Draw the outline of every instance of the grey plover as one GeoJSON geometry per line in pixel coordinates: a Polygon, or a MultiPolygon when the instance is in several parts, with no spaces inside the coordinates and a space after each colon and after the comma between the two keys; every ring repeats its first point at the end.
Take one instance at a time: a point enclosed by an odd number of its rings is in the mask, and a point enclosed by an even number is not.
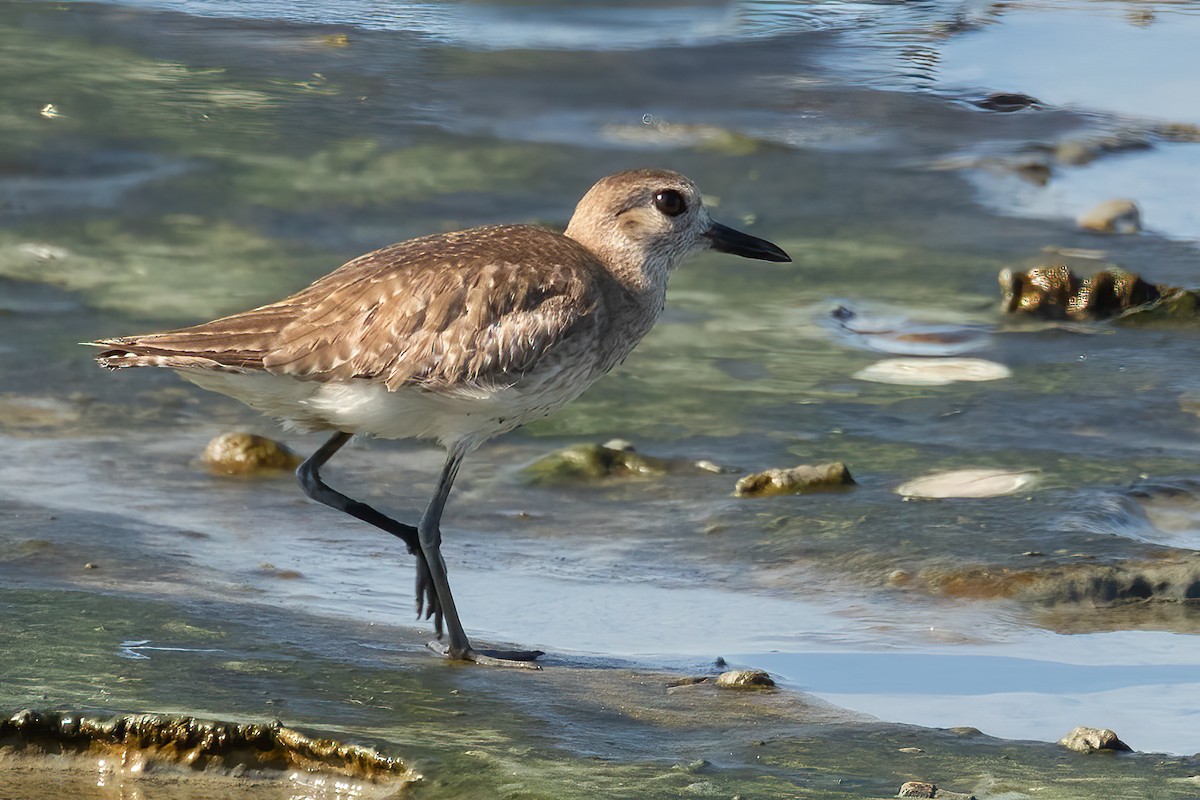
{"type": "Polygon", "coordinates": [[[352,515],[401,539],[416,558],[417,616],[433,617],[438,640],[430,646],[450,658],[505,665],[529,665],[541,652],[474,650],[456,612],[441,551],[440,519],[462,458],[491,438],[560,409],[624,359],[650,330],[663,310],[669,275],[685,256],[708,249],[766,261],[791,261],[778,246],[711,221],[695,183],[675,171],[633,170],[601,179],[582,197],[564,234],[529,225],[491,226],[417,238],[362,255],[283,300],[192,327],[164,332],[97,340],[99,364],[107,368],[167,367],[203,388],[231,396],[300,430],[333,431],[332,437],[296,470],[300,485],[310,498],[352,515]],[[355,434],[438,441],[448,453],[432,501],[415,527],[404,524],[325,485],[318,470],[355,434]],[[449,643],[441,644],[444,621],[449,643]]]}

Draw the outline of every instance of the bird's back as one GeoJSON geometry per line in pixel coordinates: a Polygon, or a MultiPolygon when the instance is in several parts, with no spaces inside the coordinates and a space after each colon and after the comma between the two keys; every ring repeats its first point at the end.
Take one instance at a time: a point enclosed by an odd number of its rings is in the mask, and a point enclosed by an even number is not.
{"type": "Polygon", "coordinates": [[[535,226],[494,226],[419,238],[383,248],[355,259],[297,293],[269,305],[183,329],[98,341],[108,349],[97,358],[107,367],[148,366],[245,372],[261,371],[300,380],[324,382],[364,379],[382,383],[391,391],[410,383],[433,389],[488,383],[510,383],[536,367],[546,353],[592,323],[615,294],[602,264],[582,246],[566,237],[535,226]]]}
{"type": "Polygon", "coordinates": [[[534,226],[494,226],[413,239],[360,256],[284,300],[193,327],[95,342],[106,349],[97,358],[106,367],[164,366],[206,388],[226,394],[303,428],[333,428],[393,437],[420,436],[444,441],[469,434],[474,425],[481,440],[552,411],[576,396],[633,348],[637,338],[604,335],[614,320],[628,316],[633,303],[595,256],[571,238],[534,226]]]}

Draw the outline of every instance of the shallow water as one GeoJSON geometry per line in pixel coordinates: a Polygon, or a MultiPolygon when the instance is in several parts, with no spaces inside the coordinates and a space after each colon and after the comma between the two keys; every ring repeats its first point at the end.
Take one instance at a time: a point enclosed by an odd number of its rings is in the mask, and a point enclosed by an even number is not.
{"type": "MultiPolygon", "coordinates": [[[[79,604],[114,618],[110,635],[64,640],[37,692],[0,687],[0,706],[80,701],[67,687],[90,680],[69,654],[130,651],[154,661],[205,638],[142,629],[129,614],[139,601],[180,603],[253,628],[263,609],[382,625],[407,624],[411,614],[409,561],[393,542],[304,500],[289,478],[238,481],[210,476],[195,461],[210,436],[233,428],[282,435],[246,410],[159,373],[101,374],[77,341],[198,321],[279,297],[362,251],[421,233],[505,220],[564,225],[577,198],[598,175],[648,163],[683,170],[710,192],[715,217],[780,243],[796,262],[779,266],[703,255],[675,276],[667,316],[623,367],[555,417],[490,445],[468,462],[447,513],[447,556],[471,633],[564,653],[684,668],[719,655],[775,671],[791,685],[884,719],[930,725],[972,725],[992,734],[1053,741],[1078,723],[1113,727],[1137,750],[1200,752],[1195,719],[1200,622],[1195,512],[1200,391],[1194,325],[1027,324],[999,316],[996,272],[1061,259],[1046,249],[1095,251],[1157,283],[1196,286],[1195,142],[1162,139],[1162,123],[1195,123],[1200,114],[1189,92],[1199,5],[1024,3],[992,12],[960,4],[765,3],[626,6],[605,14],[552,3],[516,9],[504,4],[253,4],[234,17],[225,4],[10,4],[0,7],[3,139],[0,154],[0,570],[6,585],[37,593],[46,620],[79,604]],[[854,376],[894,352],[829,323],[840,307],[911,333],[970,337],[971,354],[1011,370],[1003,380],[918,387],[869,382],[854,376]],[[532,487],[519,468],[562,445],[616,437],[651,455],[712,460],[737,474],[684,474],[594,486],[532,487]],[[737,475],[761,468],[844,460],[860,485],[848,493],[753,500],[731,497],[737,475]],[[1037,486],[1008,497],[904,502],[895,487],[925,474],[970,467],[1034,471],[1037,486]],[[1045,187],[974,163],[1124,131],[1147,146],[1053,169],[1045,187]],[[1101,200],[1129,194],[1141,204],[1148,233],[1111,238],[1077,231],[1071,218],[1101,200]],[[990,91],[1026,91],[1046,108],[989,113],[970,104],[990,91]],[[1137,54],[1145,46],[1157,57],[1082,66],[1095,51],[1137,54]]],[[[330,465],[330,481],[411,518],[427,499],[441,455],[425,445],[375,442],[352,448],[330,465]]],[[[193,689],[185,682],[155,686],[161,705],[188,711],[193,689]]],[[[298,684],[263,689],[304,706],[312,677],[296,666],[298,684]]],[[[290,438],[305,453],[320,439],[290,438]]]]}

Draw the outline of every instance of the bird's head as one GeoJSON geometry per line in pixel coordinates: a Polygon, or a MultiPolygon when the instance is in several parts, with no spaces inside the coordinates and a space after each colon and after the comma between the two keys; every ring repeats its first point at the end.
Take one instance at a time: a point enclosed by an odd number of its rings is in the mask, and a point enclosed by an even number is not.
{"type": "Polygon", "coordinates": [[[604,177],[581,198],[565,234],[581,243],[608,263],[638,267],[648,273],[669,273],[685,256],[701,250],[710,249],[754,259],[783,262],[792,260],[782,249],[768,241],[735,230],[712,220],[697,186],[682,174],[666,170],[632,170],[604,177]]]}

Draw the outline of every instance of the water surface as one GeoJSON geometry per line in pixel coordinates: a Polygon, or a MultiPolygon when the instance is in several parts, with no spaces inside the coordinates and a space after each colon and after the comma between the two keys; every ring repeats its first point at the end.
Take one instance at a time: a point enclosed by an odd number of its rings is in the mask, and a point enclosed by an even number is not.
{"type": "MultiPolygon", "coordinates": [[[[790,685],[884,719],[1053,741],[1079,723],[1112,727],[1137,750],[1200,752],[1195,715],[1199,591],[1194,515],[1200,377],[1193,325],[1031,325],[1000,318],[995,274],[1083,250],[1167,284],[1195,286],[1194,142],[1162,139],[1162,123],[1194,124],[1194,5],[1033,3],[985,11],[958,4],[773,3],[624,5],[601,12],[563,4],[229,4],[167,3],[13,3],[0,8],[3,140],[0,151],[0,571],[7,587],[35,593],[37,614],[10,611],[17,632],[83,613],[104,621],[62,630],[45,679],[0,689],[5,705],[108,701],[88,690],[89,662],[127,650],[122,641],[206,650],[202,633],[137,622],[138,603],[162,603],[260,631],[263,657],[289,664],[293,684],[263,677],[261,691],[319,723],[356,728],[312,696],[318,677],[273,636],[272,613],[377,626],[411,625],[410,563],[394,541],[305,501],[289,478],[238,481],[210,476],[196,461],[209,437],[234,428],[283,435],[244,408],[155,372],[102,374],[76,342],[199,321],[278,298],[365,250],[422,233],[510,220],[564,227],[575,201],[598,176],[636,165],[680,169],[701,183],[719,219],[780,243],[795,263],[775,265],[702,255],[675,275],[667,316],[624,366],[558,415],[488,446],[468,462],[448,510],[446,555],[471,635],[577,657],[689,668],[720,655],[775,671],[790,685]],[[870,383],[854,377],[884,354],[835,334],[828,321],[837,307],[981,332],[975,356],[1007,366],[1009,379],[931,387],[870,383]],[[711,460],[735,470],[585,486],[529,486],[519,469],[558,447],[617,436],[656,456],[711,460]],[[849,493],[752,500],[731,497],[735,477],[752,469],[844,460],[860,485],[849,493]],[[931,471],[985,467],[1036,472],[1036,488],[1006,497],[905,502],[894,488],[931,471]],[[1076,167],[1056,164],[1044,187],[970,163],[1132,130],[1146,145],[1076,167]],[[1142,203],[1148,233],[1110,238],[1075,230],[1074,214],[1117,194],[1142,203]],[[991,91],[1028,92],[1043,107],[1002,114],[972,104],[991,91]],[[1096,52],[1151,52],[1157,57],[1079,66],[1096,52]]],[[[348,450],[329,466],[330,481],[411,519],[427,501],[441,454],[424,444],[372,442],[348,450]]],[[[146,678],[160,707],[233,714],[186,682],[146,678]]],[[[138,648],[149,664],[182,656],[138,648]]],[[[320,439],[290,438],[305,453],[320,439]]]]}

